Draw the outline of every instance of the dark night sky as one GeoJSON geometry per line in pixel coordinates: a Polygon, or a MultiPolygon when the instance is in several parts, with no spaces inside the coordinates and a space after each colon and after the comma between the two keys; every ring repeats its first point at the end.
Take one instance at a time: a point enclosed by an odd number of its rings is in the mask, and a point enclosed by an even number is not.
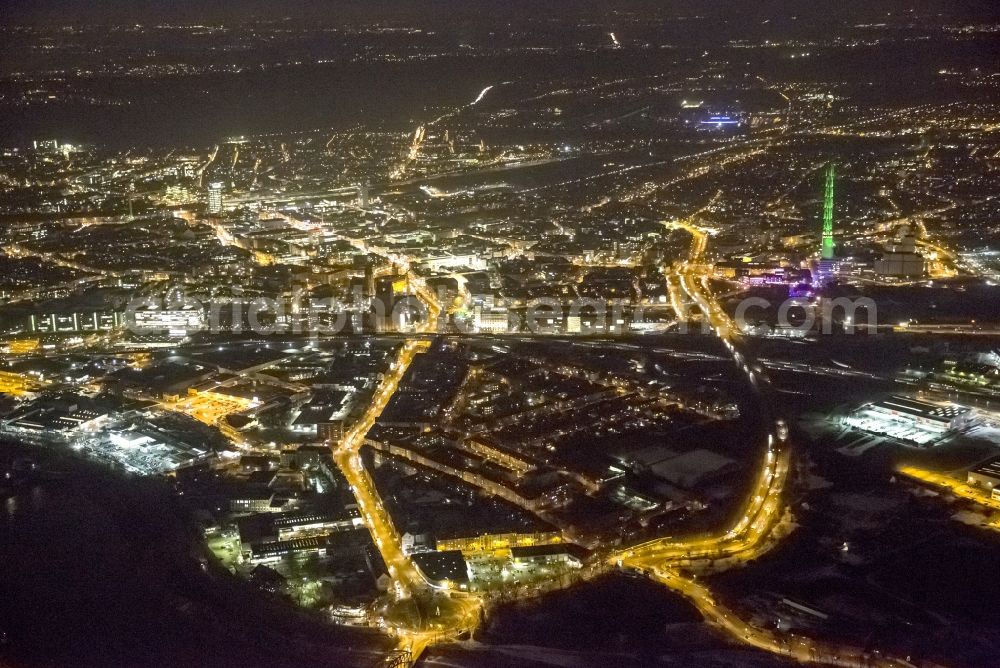
{"type": "Polygon", "coordinates": [[[41,22],[121,22],[163,20],[237,20],[297,17],[330,21],[381,18],[431,17],[435,16],[461,18],[492,16],[505,19],[550,14],[561,16],[573,10],[588,14],[605,14],[619,9],[638,11],[655,8],[659,11],[723,15],[742,14],[779,16],[793,14],[814,19],[867,20],[889,11],[898,12],[914,8],[922,12],[942,10],[951,15],[966,15],[972,17],[1000,17],[1000,4],[994,0],[834,0],[825,3],[807,0],[671,0],[497,0],[3,0],[0,9],[0,20],[7,24],[41,22]]]}
{"type": "MultiPolygon", "coordinates": [[[[824,39],[860,23],[878,23],[916,8],[918,30],[931,33],[946,23],[988,23],[1000,19],[999,0],[748,0],[67,0],[0,0],[0,26],[30,24],[73,25],[202,24],[290,18],[285,28],[381,23],[425,28],[424,43],[450,45],[465,41],[487,48],[500,36],[518,34],[531,43],[576,45],[609,31],[689,48],[712,48],[736,39],[773,38],[824,39]],[[702,20],[663,21],[673,15],[702,20]]],[[[641,73],[669,67],[675,58],[671,51],[644,52],[642,59],[607,52],[584,54],[570,50],[562,54],[516,53],[487,60],[462,54],[428,63],[358,65],[348,58],[337,64],[230,76],[219,74],[142,81],[102,76],[72,82],[81,93],[129,100],[130,106],[108,108],[70,100],[61,105],[5,106],[0,141],[17,146],[38,137],[57,136],[65,141],[103,143],[116,140],[123,145],[207,144],[227,135],[349,126],[374,118],[404,128],[426,108],[454,105],[491,82],[547,76],[574,76],[584,71],[641,73]]],[[[943,63],[980,63],[996,39],[953,41],[945,52],[926,45],[917,53],[884,51],[879,55],[889,61],[811,60],[810,65],[833,77],[843,68],[865,67],[870,79],[891,84],[909,80],[912,72],[936,71],[943,63]]],[[[83,65],[97,67],[136,46],[132,36],[109,36],[120,41],[88,61],[86,52],[67,63],[31,47],[33,36],[21,35],[5,41],[0,35],[0,89],[4,73],[83,65]]],[[[178,41],[156,42],[162,35],[150,34],[145,44],[162,58],[196,62],[212,54],[178,41]]],[[[281,57],[263,42],[250,40],[251,50],[226,52],[226,58],[244,55],[249,62],[270,63],[281,57]]],[[[290,40],[280,46],[327,57],[343,57],[334,43],[290,40]]],[[[379,48],[379,37],[360,32],[373,48],[379,48]]],[[[99,29],[78,40],[104,39],[99,29]]],[[[899,27],[909,21],[886,21],[899,27]]]]}

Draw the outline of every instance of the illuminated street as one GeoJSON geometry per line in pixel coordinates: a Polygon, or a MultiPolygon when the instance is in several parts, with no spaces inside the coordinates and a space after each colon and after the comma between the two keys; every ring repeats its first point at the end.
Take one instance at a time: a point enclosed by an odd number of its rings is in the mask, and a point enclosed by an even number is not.
{"type": "Polygon", "coordinates": [[[734,2],[420,3],[109,2],[22,0],[6,3],[0,28],[0,556],[0,668],[123,667],[267,668],[649,668],[653,666],[972,668],[1000,666],[1000,240],[1000,5],[982,0],[881,0],[875,3],[734,2]]]}

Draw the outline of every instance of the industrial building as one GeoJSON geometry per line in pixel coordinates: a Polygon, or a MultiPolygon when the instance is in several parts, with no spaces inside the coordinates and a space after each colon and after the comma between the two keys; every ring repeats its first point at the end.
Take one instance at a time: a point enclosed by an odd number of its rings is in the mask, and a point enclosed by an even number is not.
{"type": "Polygon", "coordinates": [[[885,399],[867,404],[842,420],[846,425],[866,431],[887,436],[921,445],[927,445],[939,439],[948,433],[964,429],[974,424],[974,414],[970,408],[953,404],[939,404],[897,395],[885,399]]]}
{"type": "Polygon", "coordinates": [[[971,418],[971,409],[963,406],[953,405],[942,405],[896,395],[885,400],[873,403],[868,406],[869,410],[879,414],[885,415],[892,419],[904,422],[909,422],[937,432],[943,432],[962,429],[969,425],[971,418]]]}
{"type": "Polygon", "coordinates": [[[341,390],[331,389],[315,393],[308,403],[302,406],[292,420],[290,427],[293,433],[317,437],[324,426],[330,427],[341,424],[349,415],[354,405],[355,393],[341,390]]]}
{"type": "Polygon", "coordinates": [[[874,262],[874,273],[880,276],[906,278],[918,278],[924,275],[926,269],[924,257],[916,252],[916,239],[906,230],[895,244],[889,246],[881,258],[874,262]]]}
{"type": "Polygon", "coordinates": [[[968,484],[977,487],[990,491],[991,495],[994,499],[1000,499],[1000,457],[989,461],[968,472],[967,477],[968,484]]]}
{"type": "Polygon", "coordinates": [[[326,537],[315,537],[285,541],[269,542],[254,544],[250,550],[250,562],[256,564],[278,561],[292,555],[299,554],[316,554],[321,557],[326,555],[328,542],[326,537]]]}
{"type": "Polygon", "coordinates": [[[22,405],[15,411],[7,415],[0,424],[3,431],[33,440],[37,437],[45,440],[68,441],[82,433],[94,433],[109,422],[111,414],[117,406],[112,402],[96,401],[80,395],[66,393],[61,395],[37,400],[22,405]]]}

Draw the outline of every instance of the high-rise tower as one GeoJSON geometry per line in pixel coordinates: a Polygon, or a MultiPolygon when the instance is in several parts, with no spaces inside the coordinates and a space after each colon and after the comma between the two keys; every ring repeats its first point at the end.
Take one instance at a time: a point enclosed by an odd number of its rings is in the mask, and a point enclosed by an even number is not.
{"type": "Polygon", "coordinates": [[[825,260],[833,260],[835,256],[835,245],[833,229],[834,205],[834,191],[835,169],[834,163],[831,161],[826,168],[823,225],[821,253],[821,258],[825,260]]]}
{"type": "Polygon", "coordinates": [[[224,184],[220,182],[214,182],[209,184],[208,189],[208,213],[213,214],[218,214],[222,212],[223,204],[223,199],[222,195],[224,184]]]}

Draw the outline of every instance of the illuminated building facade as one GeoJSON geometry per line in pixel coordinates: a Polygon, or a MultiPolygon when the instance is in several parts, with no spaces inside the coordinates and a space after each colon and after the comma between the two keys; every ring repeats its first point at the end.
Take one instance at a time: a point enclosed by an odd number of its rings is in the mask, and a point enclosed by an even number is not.
{"type": "Polygon", "coordinates": [[[838,274],[840,267],[835,254],[836,245],[833,231],[834,219],[835,164],[831,162],[826,166],[825,175],[823,221],[823,226],[820,257],[817,266],[816,277],[819,283],[826,283],[838,274]]]}
{"type": "Polygon", "coordinates": [[[222,195],[223,187],[223,183],[219,182],[214,182],[209,184],[208,189],[208,213],[213,214],[217,214],[222,212],[223,202],[222,195]]]}

